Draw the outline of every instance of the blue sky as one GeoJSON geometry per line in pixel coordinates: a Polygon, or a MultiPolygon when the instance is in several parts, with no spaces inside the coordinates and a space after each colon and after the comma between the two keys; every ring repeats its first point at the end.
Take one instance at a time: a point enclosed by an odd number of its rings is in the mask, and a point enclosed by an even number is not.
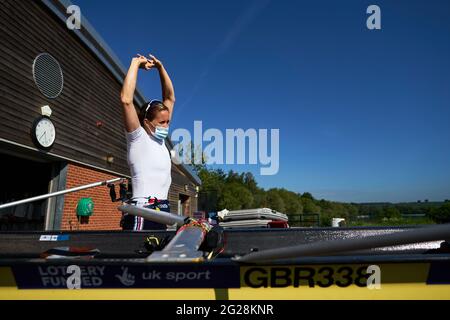
{"type": "MultiPolygon", "coordinates": [[[[450,1],[276,1],[272,0],[190,1],[128,1],[74,0],[84,15],[127,67],[132,56],[151,52],[163,61],[174,82],[177,100],[171,129],[184,128],[192,131],[195,119],[203,121],[203,127],[224,130],[230,128],[280,129],[280,167],[277,175],[261,177],[259,165],[222,165],[223,170],[251,171],[262,188],[281,187],[297,192],[311,192],[315,198],[350,202],[438,200],[450,199],[450,33],[450,1]],[[381,30],[368,30],[366,26],[366,8],[374,3],[381,8],[381,30]]],[[[159,80],[156,72],[140,74],[139,87],[148,98],[160,98],[159,80]]]]}

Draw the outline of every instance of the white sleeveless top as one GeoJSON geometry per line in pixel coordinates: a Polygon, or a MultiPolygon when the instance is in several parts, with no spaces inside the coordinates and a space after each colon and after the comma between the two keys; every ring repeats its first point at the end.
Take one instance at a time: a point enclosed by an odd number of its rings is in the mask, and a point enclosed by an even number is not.
{"type": "MultiPolygon", "coordinates": [[[[164,200],[168,199],[168,193],[171,182],[171,160],[169,152],[164,142],[157,139],[150,135],[140,126],[140,127],[132,132],[126,133],[127,143],[127,158],[132,178],[133,198],[142,198],[155,197],[160,200],[164,200]]],[[[135,199],[139,201],[144,199],[135,199]]]]}

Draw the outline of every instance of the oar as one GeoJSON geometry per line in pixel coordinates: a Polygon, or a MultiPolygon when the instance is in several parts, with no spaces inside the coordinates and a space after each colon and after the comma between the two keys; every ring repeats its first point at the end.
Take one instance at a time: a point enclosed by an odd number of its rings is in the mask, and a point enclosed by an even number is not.
{"type": "Polygon", "coordinates": [[[114,179],[103,181],[76,187],[69,189],[59,191],[42,195],[29,198],[8,203],[0,205],[0,210],[6,208],[35,201],[41,200],[61,195],[78,191],[99,186],[101,186],[105,185],[119,181],[125,180],[125,178],[114,178],[114,179]]]}
{"type": "Polygon", "coordinates": [[[130,214],[141,217],[148,220],[159,223],[169,225],[177,224],[177,226],[181,226],[185,224],[189,218],[171,213],[147,208],[130,205],[124,205],[118,206],[118,210],[130,214]]]}
{"type": "Polygon", "coordinates": [[[340,253],[366,249],[415,243],[450,239],[450,224],[445,224],[441,225],[436,225],[428,227],[423,227],[408,231],[398,232],[392,234],[372,236],[362,238],[315,242],[315,243],[266,250],[252,253],[239,257],[233,259],[239,262],[255,263],[278,260],[279,259],[290,259],[308,256],[315,256],[332,255],[340,253]]]}

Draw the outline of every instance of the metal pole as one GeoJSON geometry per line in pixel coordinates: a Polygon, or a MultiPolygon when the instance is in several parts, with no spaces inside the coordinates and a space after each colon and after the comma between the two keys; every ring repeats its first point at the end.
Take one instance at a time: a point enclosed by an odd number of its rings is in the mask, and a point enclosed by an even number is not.
{"type": "Polygon", "coordinates": [[[132,205],[123,205],[118,207],[118,210],[130,214],[137,216],[143,217],[145,219],[155,222],[163,224],[170,225],[177,224],[179,227],[185,224],[187,217],[183,217],[172,213],[145,208],[132,205]]]}
{"type": "Polygon", "coordinates": [[[105,185],[122,180],[126,179],[124,178],[117,178],[109,180],[95,183],[94,183],[69,189],[59,191],[43,195],[16,201],[0,205],[0,210],[6,208],[35,201],[36,201],[65,194],[82,190],[94,187],[105,185]]]}
{"type": "Polygon", "coordinates": [[[391,234],[380,236],[381,235],[367,237],[358,239],[351,239],[327,241],[323,241],[314,243],[288,247],[266,250],[252,253],[233,259],[240,262],[249,262],[253,263],[271,261],[279,259],[290,259],[308,256],[334,255],[339,253],[367,249],[382,247],[415,243],[450,239],[450,224],[445,224],[428,227],[424,227],[408,231],[398,232],[391,234]]]}

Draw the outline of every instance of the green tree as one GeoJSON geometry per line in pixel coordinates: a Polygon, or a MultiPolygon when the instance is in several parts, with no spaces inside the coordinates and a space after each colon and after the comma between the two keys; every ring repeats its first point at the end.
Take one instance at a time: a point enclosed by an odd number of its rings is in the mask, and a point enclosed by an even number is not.
{"type": "Polygon", "coordinates": [[[323,199],[320,199],[322,200],[316,202],[317,205],[323,210],[327,209],[331,209],[332,207],[332,203],[323,199]]]}
{"type": "Polygon", "coordinates": [[[223,190],[219,197],[218,204],[219,210],[225,209],[232,210],[238,210],[252,208],[253,204],[253,197],[250,191],[243,186],[237,183],[226,183],[223,190]]]}
{"type": "Polygon", "coordinates": [[[221,192],[225,184],[225,175],[222,170],[218,169],[219,170],[210,170],[203,168],[199,170],[198,175],[202,182],[201,189],[203,191],[209,191],[213,190],[216,191],[221,192]]]}
{"type": "Polygon", "coordinates": [[[268,202],[268,207],[274,210],[284,213],[286,210],[285,204],[282,198],[279,194],[276,189],[271,189],[267,191],[266,196],[267,204],[268,202]]]}
{"type": "Polygon", "coordinates": [[[352,204],[344,204],[346,210],[348,214],[347,216],[349,220],[355,220],[359,214],[359,209],[356,205],[352,204]]]}
{"type": "Polygon", "coordinates": [[[230,170],[227,175],[225,181],[228,183],[233,183],[244,184],[244,173],[240,174],[231,170],[230,170]]]}
{"type": "Polygon", "coordinates": [[[276,192],[283,200],[286,214],[301,214],[303,211],[303,207],[301,202],[301,198],[295,193],[286,189],[282,188],[283,189],[271,189],[272,192],[276,192]]]}
{"type": "Polygon", "coordinates": [[[257,183],[252,173],[248,172],[247,172],[243,174],[243,182],[244,184],[250,192],[255,193],[260,191],[260,188],[258,188],[257,183]]]}
{"type": "Polygon", "coordinates": [[[429,211],[428,216],[430,218],[435,222],[438,223],[450,223],[450,203],[446,202],[442,206],[433,208],[429,211]]]}
{"type": "Polygon", "coordinates": [[[391,219],[396,218],[400,218],[401,216],[400,210],[395,207],[385,207],[383,210],[383,217],[386,218],[391,219]]]}
{"type": "Polygon", "coordinates": [[[254,202],[253,201],[254,208],[262,208],[269,207],[269,203],[267,199],[267,193],[262,189],[257,188],[259,189],[254,193],[253,192],[254,202]]]}
{"type": "Polygon", "coordinates": [[[330,227],[332,223],[332,218],[336,216],[333,213],[332,209],[324,209],[320,214],[320,226],[325,227],[330,227]]]}
{"type": "Polygon", "coordinates": [[[384,218],[385,217],[385,213],[383,208],[381,207],[372,207],[370,211],[370,216],[376,219],[376,220],[380,220],[384,218]]]}
{"type": "Polygon", "coordinates": [[[301,198],[306,199],[312,200],[313,201],[315,200],[312,195],[312,194],[308,192],[304,192],[301,196],[301,198]]]}
{"type": "Polygon", "coordinates": [[[316,214],[321,212],[321,208],[317,205],[314,202],[314,201],[308,198],[301,197],[303,198],[301,200],[303,208],[303,213],[310,214],[316,214]]]}

